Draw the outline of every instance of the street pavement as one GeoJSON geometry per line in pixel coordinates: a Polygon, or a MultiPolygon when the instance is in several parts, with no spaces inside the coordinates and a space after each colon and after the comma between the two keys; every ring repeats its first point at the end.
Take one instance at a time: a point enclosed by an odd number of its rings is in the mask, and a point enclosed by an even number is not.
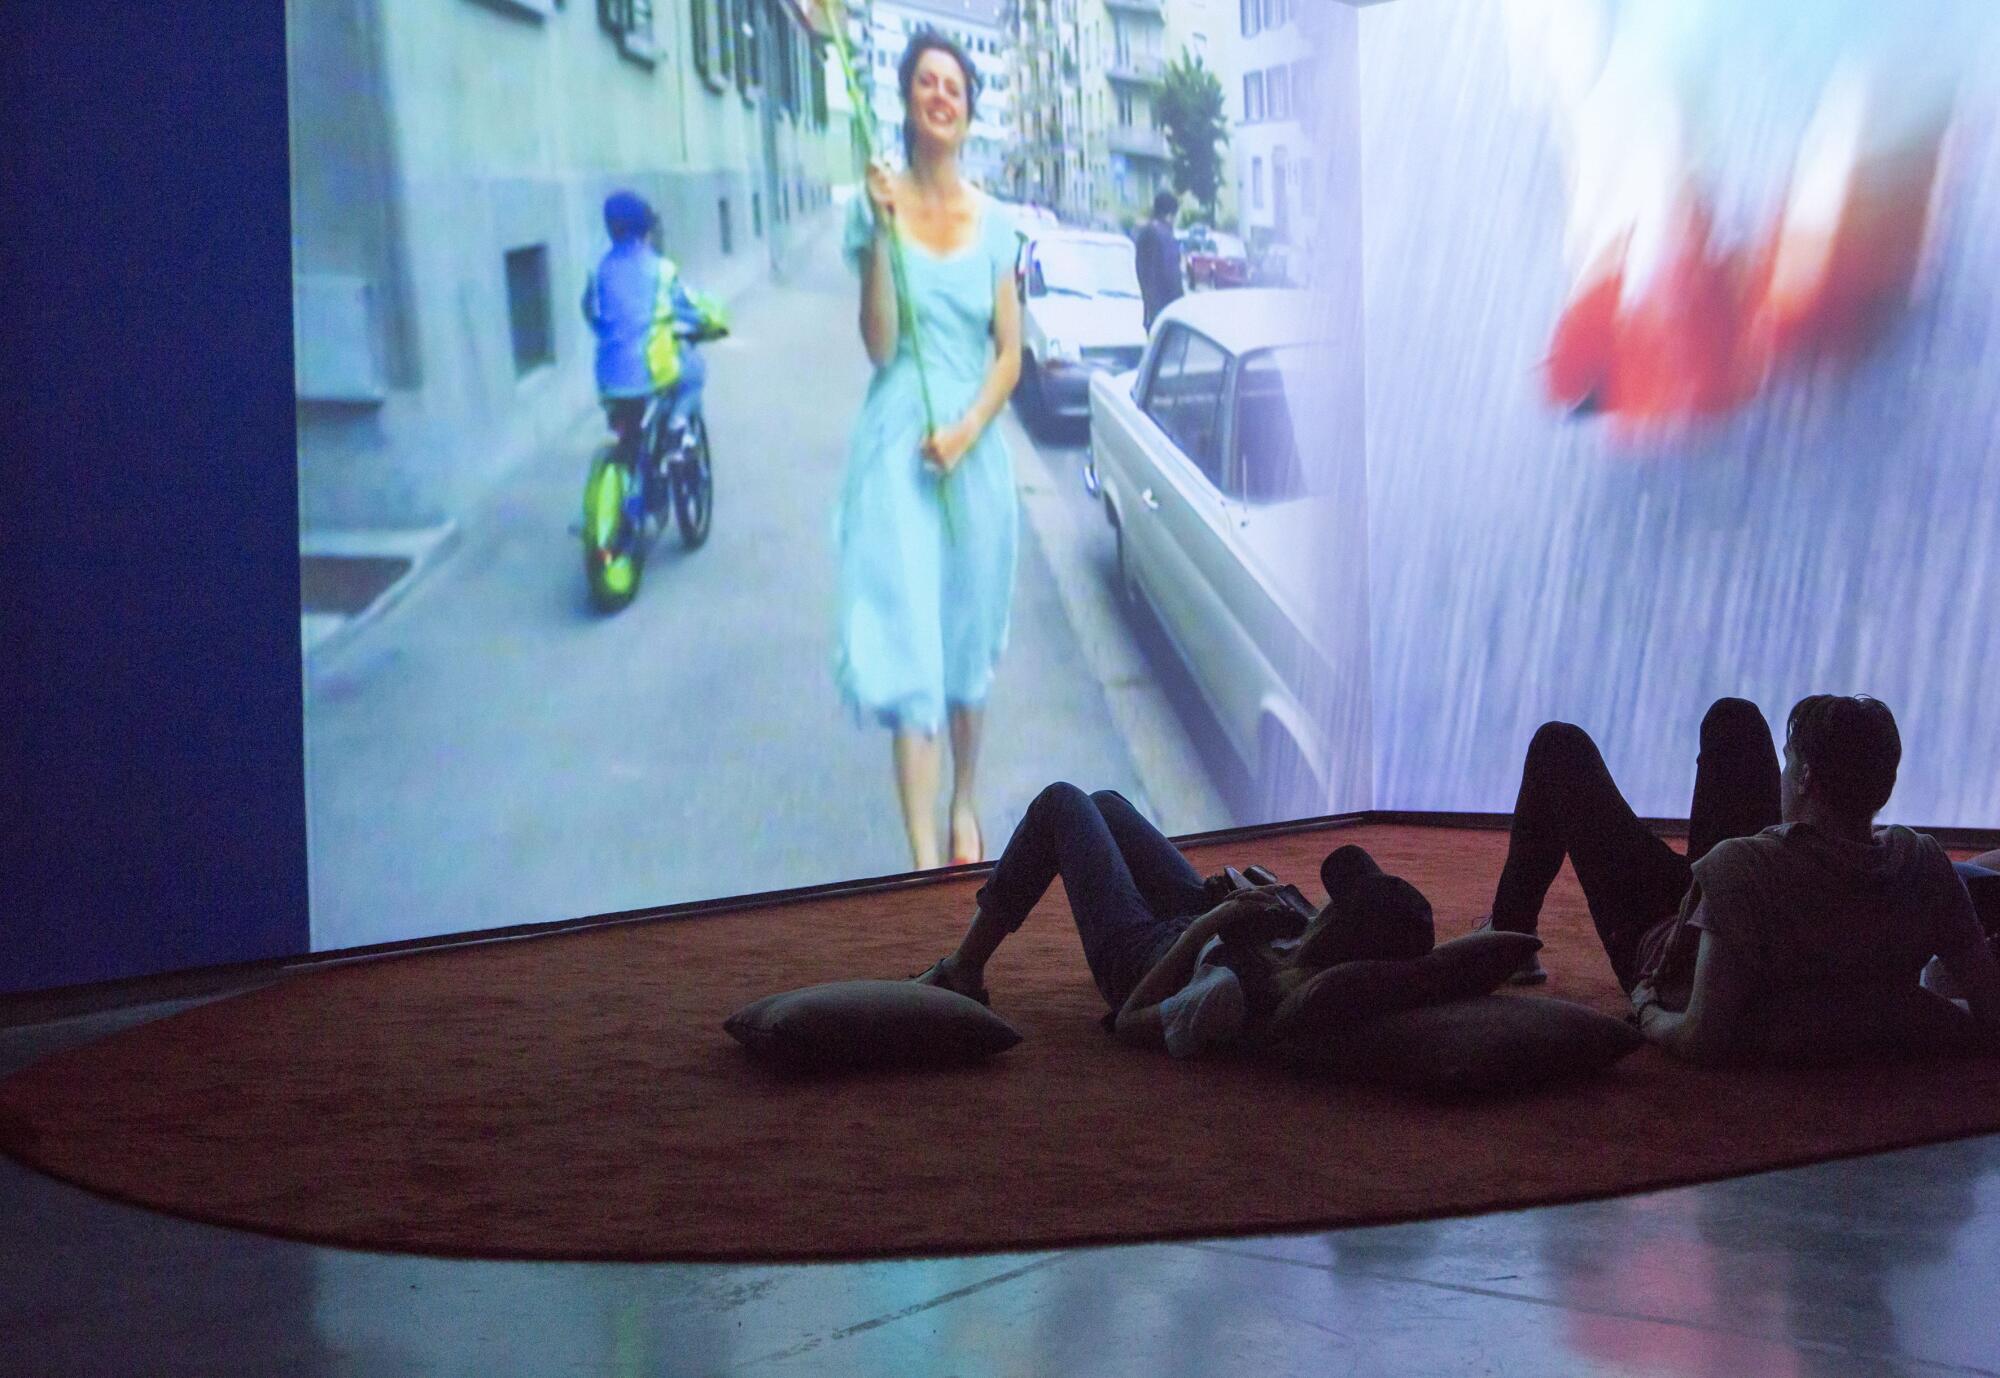
{"type": "MultiPolygon", "coordinates": [[[[713,532],[704,548],[686,553],[671,530],[654,549],[637,601],[613,617],[589,609],[574,528],[586,466],[604,434],[594,414],[513,473],[460,522],[458,538],[394,604],[308,656],[305,722],[313,948],[319,950],[610,912],[904,871],[910,863],[894,795],[888,734],[852,720],[832,684],[832,508],[868,367],[855,335],[855,287],[824,236],[781,284],[756,288],[737,302],[733,337],[710,348],[707,405],[717,478],[713,532]]],[[[978,802],[989,855],[996,855],[1034,793],[1055,778],[1124,791],[1171,833],[1225,826],[1230,820],[1196,742],[1210,733],[1192,693],[1151,631],[1130,627],[1111,600],[1109,532],[1081,484],[1077,436],[1036,449],[1010,412],[1002,421],[1015,455],[1026,516],[1010,643],[992,691],[978,802]]],[[[955,935],[965,915],[939,914],[939,940],[955,935]]]]}

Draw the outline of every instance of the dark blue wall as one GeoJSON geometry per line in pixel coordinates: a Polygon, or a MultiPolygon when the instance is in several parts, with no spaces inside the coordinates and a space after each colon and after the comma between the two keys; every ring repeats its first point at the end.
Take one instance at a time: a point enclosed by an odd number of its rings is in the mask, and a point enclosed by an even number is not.
{"type": "Polygon", "coordinates": [[[0,993],[304,952],[307,942],[283,6],[11,0],[0,17],[0,593],[0,993]]]}

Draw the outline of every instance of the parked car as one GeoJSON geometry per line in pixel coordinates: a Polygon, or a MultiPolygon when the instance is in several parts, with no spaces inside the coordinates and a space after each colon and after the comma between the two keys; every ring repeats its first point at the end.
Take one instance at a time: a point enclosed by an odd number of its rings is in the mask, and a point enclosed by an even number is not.
{"type": "Polygon", "coordinates": [[[1314,634],[1304,573],[1326,558],[1324,533],[1334,528],[1326,500],[1309,491],[1293,420],[1302,395],[1330,375],[1329,347],[1309,335],[1307,293],[1269,289],[1185,296],[1161,313],[1140,366],[1129,374],[1092,376],[1088,479],[1114,532],[1119,592],[1131,609],[1150,606],[1273,816],[1311,812],[1326,797],[1324,731],[1305,708],[1314,686],[1332,683],[1331,661],[1314,634]]]}
{"type": "Polygon", "coordinates": [[[1284,243],[1274,243],[1267,246],[1251,269],[1250,280],[1253,285],[1281,287],[1303,287],[1309,285],[1309,256],[1298,247],[1284,243]]]}
{"type": "Polygon", "coordinates": [[[1237,236],[1221,232],[1204,232],[1190,247],[1186,260],[1186,276],[1190,287],[1239,287],[1247,285],[1249,278],[1249,263],[1244,241],[1237,236]]]}
{"type": "Polygon", "coordinates": [[[1136,366],[1146,342],[1133,242],[1123,235],[1068,229],[1031,234],[1019,246],[1016,265],[1017,290],[1022,300],[1023,361],[1018,393],[1026,419],[1033,424],[1060,418],[1083,419],[1088,413],[1088,381],[1094,371],[1124,372],[1136,366]]]}

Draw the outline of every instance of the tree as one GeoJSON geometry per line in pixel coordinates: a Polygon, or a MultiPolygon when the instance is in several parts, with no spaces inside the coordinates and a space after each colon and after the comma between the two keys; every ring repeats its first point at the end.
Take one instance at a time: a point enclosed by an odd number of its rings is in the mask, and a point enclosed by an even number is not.
{"type": "Polygon", "coordinates": [[[1201,57],[1184,49],[1180,57],[1166,67],[1156,106],[1157,119],[1165,132],[1171,158],[1173,186],[1177,192],[1193,195],[1213,220],[1221,179],[1221,150],[1229,141],[1222,86],[1213,72],[1206,67],[1201,57]]]}

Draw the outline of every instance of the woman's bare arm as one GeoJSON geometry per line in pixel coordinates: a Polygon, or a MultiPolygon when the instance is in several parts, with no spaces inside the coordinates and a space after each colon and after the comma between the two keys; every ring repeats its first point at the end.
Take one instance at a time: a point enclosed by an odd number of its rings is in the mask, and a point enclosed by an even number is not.
{"type": "Polygon", "coordinates": [[[870,362],[879,370],[894,358],[898,341],[898,315],[889,237],[893,232],[894,182],[886,166],[878,162],[868,167],[866,191],[873,209],[875,230],[861,263],[860,331],[870,362]]]}
{"type": "Polygon", "coordinates": [[[1008,276],[1002,273],[996,280],[992,335],[994,354],[979,391],[964,415],[956,421],[940,428],[925,444],[925,455],[935,467],[948,471],[975,445],[983,432],[1005,406],[1019,378],[1021,343],[1020,306],[1008,276]]]}

